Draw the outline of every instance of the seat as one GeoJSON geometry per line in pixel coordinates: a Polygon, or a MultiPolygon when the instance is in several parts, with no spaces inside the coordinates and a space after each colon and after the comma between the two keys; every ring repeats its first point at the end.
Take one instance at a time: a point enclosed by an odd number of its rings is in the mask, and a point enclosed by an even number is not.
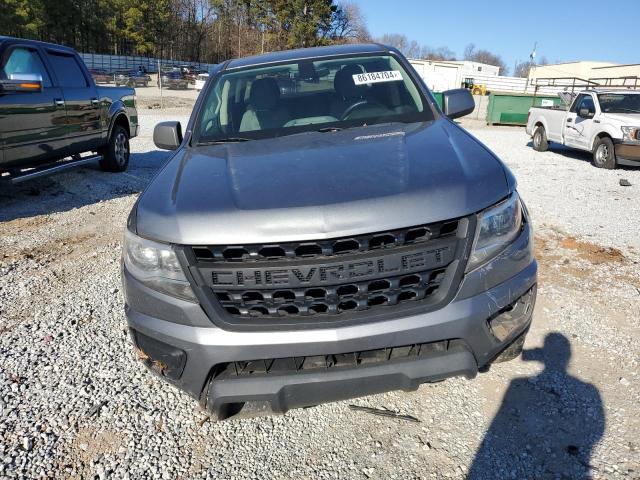
{"type": "Polygon", "coordinates": [[[350,106],[359,101],[364,99],[366,91],[366,87],[362,85],[356,85],[353,79],[353,75],[364,73],[361,65],[351,64],[343,67],[335,74],[334,81],[334,89],[337,96],[331,103],[330,110],[330,114],[336,118],[341,119],[343,114],[350,106]]]}
{"type": "Polygon", "coordinates": [[[280,105],[280,90],[275,79],[271,78],[264,78],[252,82],[247,110],[243,113],[239,131],[242,132],[280,128],[290,119],[286,109],[280,105]]]}

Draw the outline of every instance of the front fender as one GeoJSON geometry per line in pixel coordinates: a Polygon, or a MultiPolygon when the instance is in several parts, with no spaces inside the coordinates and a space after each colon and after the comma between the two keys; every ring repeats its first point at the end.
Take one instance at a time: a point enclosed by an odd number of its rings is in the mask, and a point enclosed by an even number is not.
{"type": "Polygon", "coordinates": [[[603,135],[610,136],[613,140],[617,140],[621,139],[621,131],[619,127],[617,128],[611,125],[601,125],[599,129],[595,130],[590,140],[590,150],[593,151],[596,140],[603,135]]]}

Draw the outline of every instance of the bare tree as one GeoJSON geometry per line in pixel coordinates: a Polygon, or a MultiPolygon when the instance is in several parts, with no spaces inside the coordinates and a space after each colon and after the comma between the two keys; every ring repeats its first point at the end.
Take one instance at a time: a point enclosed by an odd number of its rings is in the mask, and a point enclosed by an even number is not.
{"type": "Polygon", "coordinates": [[[500,67],[500,73],[506,75],[508,71],[508,67],[500,56],[484,49],[477,50],[474,44],[472,43],[466,46],[464,52],[464,60],[472,61],[500,67]]]}
{"type": "Polygon", "coordinates": [[[471,43],[465,47],[463,55],[463,59],[466,60],[472,60],[475,53],[475,44],[471,43]]]}
{"type": "MultiPolygon", "coordinates": [[[[526,62],[522,62],[517,64],[514,69],[514,76],[524,78],[528,78],[529,76],[530,70],[532,66],[536,66],[532,62],[528,61],[526,62]]],[[[546,65],[549,63],[546,57],[543,55],[537,63],[537,65],[546,65]]]]}
{"type": "Polygon", "coordinates": [[[454,52],[447,47],[443,46],[435,48],[420,44],[415,40],[411,40],[402,34],[393,33],[384,35],[375,41],[394,47],[401,51],[406,57],[410,58],[432,60],[455,60],[456,56],[454,52]]]}
{"type": "Polygon", "coordinates": [[[351,1],[346,1],[337,5],[334,15],[331,32],[331,36],[335,41],[352,42],[366,42],[370,40],[370,35],[366,25],[366,19],[358,4],[351,1]]]}
{"type": "Polygon", "coordinates": [[[421,51],[420,58],[427,60],[446,61],[456,60],[456,56],[454,52],[447,47],[442,46],[434,49],[429,47],[423,47],[421,51]]]}
{"type": "Polygon", "coordinates": [[[377,41],[382,44],[397,48],[401,52],[406,55],[407,50],[409,46],[409,40],[405,35],[396,33],[391,33],[389,34],[385,34],[380,38],[377,41]]]}

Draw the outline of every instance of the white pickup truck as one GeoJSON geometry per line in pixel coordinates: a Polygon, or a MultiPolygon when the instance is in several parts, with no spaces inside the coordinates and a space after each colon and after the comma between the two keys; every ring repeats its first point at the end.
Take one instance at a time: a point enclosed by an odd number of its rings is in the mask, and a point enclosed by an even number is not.
{"type": "Polygon", "coordinates": [[[613,169],[618,165],[640,166],[640,91],[620,90],[584,90],[577,95],[568,109],[553,107],[531,107],[529,111],[526,132],[533,137],[533,148],[538,151],[547,151],[550,142],[556,142],[573,148],[593,152],[593,165],[600,168],[613,169]]]}

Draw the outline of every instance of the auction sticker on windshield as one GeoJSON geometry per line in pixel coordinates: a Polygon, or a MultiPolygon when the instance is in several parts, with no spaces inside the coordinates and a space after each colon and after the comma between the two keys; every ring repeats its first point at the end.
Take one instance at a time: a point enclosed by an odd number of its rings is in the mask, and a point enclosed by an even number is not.
{"type": "Polygon", "coordinates": [[[369,72],[358,74],[353,75],[353,80],[356,85],[368,84],[386,82],[398,81],[402,81],[402,76],[400,72],[396,70],[397,71],[391,71],[369,72]]]}

